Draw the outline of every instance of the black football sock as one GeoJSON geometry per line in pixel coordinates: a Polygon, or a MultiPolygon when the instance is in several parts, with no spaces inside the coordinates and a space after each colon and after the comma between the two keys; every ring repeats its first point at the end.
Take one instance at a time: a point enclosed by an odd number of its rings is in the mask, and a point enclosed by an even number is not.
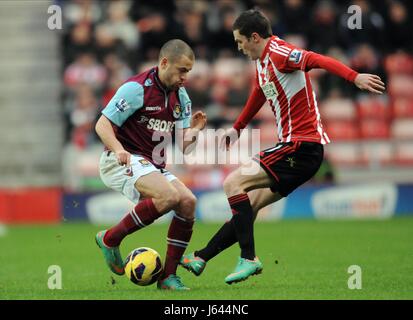
{"type": "Polygon", "coordinates": [[[211,239],[208,243],[206,247],[198,251],[195,251],[195,256],[199,257],[206,261],[210,260],[217,255],[222,251],[223,251],[237,242],[237,238],[233,224],[232,219],[223,225],[211,239]]]}
{"type": "Polygon", "coordinates": [[[240,194],[228,198],[229,203],[232,210],[233,216],[232,220],[235,231],[241,250],[241,257],[247,259],[253,260],[255,257],[254,234],[253,233],[254,216],[253,211],[249,198],[247,194],[240,194]]]}

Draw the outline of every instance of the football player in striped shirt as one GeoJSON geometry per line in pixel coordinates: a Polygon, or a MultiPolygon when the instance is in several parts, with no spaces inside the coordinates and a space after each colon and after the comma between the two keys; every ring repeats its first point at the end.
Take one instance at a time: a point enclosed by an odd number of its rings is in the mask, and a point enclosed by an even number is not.
{"type": "Polygon", "coordinates": [[[321,68],[345,79],[359,88],[374,93],[381,94],[386,88],[378,75],[358,73],[335,59],[299,48],[272,34],[270,21],[258,10],[249,10],[242,13],[235,21],[233,27],[233,35],[239,50],[256,62],[256,78],[255,85],[245,106],[232,128],[228,129],[221,140],[221,147],[228,149],[237,140],[241,132],[267,101],[274,114],[276,127],[275,133],[279,142],[275,146],[260,152],[248,163],[231,173],[224,182],[224,189],[233,214],[232,219],[223,225],[219,231],[214,235],[205,248],[183,256],[180,264],[197,275],[201,274],[209,260],[238,241],[241,251],[236,269],[226,277],[225,282],[229,284],[245,280],[252,275],[261,273],[263,266],[255,253],[253,226],[257,213],[260,209],[285,197],[313,176],[318,170],[323,159],[323,145],[330,142],[320,120],[320,114],[308,71],[315,68],[321,68]],[[258,173],[253,175],[242,174],[249,168],[255,168],[258,173]]]}

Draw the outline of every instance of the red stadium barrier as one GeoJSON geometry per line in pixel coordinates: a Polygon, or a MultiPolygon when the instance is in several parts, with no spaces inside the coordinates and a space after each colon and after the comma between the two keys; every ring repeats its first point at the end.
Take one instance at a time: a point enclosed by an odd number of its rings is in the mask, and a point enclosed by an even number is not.
{"type": "Polygon", "coordinates": [[[0,222],[5,223],[56,223],[60,221],[61,217],[61,203],[62,193],[60,188],[29,188],[27,189],[18,189],[14,190],[8,189],[0,189],[0,222]]]}

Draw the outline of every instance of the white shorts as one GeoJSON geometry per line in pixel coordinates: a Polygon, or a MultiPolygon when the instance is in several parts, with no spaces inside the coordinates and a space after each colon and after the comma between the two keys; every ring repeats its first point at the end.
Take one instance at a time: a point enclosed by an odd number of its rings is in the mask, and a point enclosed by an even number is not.
{"type": "Polygon", "coordinates": [[[141,177],[153,172],[161,172],[167,179],[170,182],[178,178],[166,170],[157,168],[150,162],[144,158],[138,155],[131,155],[131,166],[128,168],[119,164],[114,152],[105,151],[101,154],[99,166],[100,176],[105,185],[110,188],[121,193],[134,203],[137,204],[141,195],[135,187],[136,181],[141,177]]]}

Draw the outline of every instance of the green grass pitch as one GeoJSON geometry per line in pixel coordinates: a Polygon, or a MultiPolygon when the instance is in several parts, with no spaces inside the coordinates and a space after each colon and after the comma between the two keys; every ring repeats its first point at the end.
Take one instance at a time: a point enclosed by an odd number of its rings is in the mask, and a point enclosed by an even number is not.
{"type": "MultiPolygon", "coordinates": [[[[104,262],[103,258],[94,241],[95,233],[102,228],[85,223],[65,223],[55,226],[16,226],[8,227],[6,234],[0,237],[0,299],[157,299],[178,299],[182,300],[225,299],[277,300],[282,299],[413,299],[413,217],[404,217],[381,221],[337,221],[289,220],[272,223],[256,223],[255,232],[257,253],[264,265],[263,273],[244,282],[229,286],[224,283],[224,278],[235,266],[240,249],[235,245],[209,262],[203,274],[199,278],[179,267],[178,272],[186,285],[193,289],[188,292],[171,292],[159,291],[156,286],[138,287],[123,276],[112,275],[104,262]],[[59,265],[62,271],[62,290],[50,290],[47,285],[50,275],[47,268],[51,265],[59,265]],[[357,264],[361,269],[362,288],[350,290],[348,286],[348,267],[357,264]]],[[[154,248],[163,256],[166,250],[166,239],[167,225],[153,225],[126,238],[120,249],[124,257],[135,247],[146,246],[154,248]]],[[[221,225],[197,223],[188,252],[203,246],[221,225]]]]}

